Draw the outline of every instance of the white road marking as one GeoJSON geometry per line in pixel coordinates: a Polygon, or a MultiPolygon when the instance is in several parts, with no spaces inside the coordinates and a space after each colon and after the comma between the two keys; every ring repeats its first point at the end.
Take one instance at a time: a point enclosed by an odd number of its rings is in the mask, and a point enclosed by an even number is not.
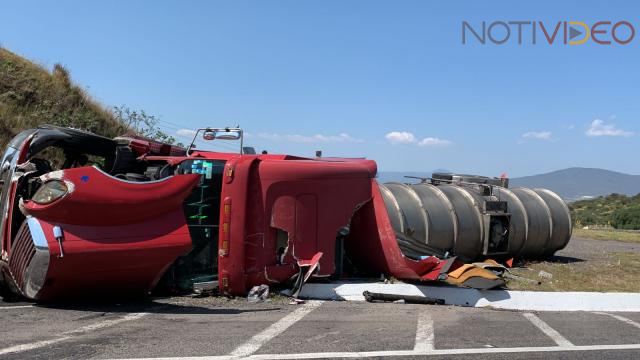
{"type": "Polygon", "coordinates": [[[424,310],[419,314],[417,323],[416,336],[415,341],[415,345],[413,351],[420,352],[426,352],[434,349],[434,330],[433,321],[428,311],[424,310]]]}
{"type": "Polygon", "coordinates": [[[640,329],[640,323],[638,323],[632,320],[622,316],[615,314],[608,313],[602,312],[594,312],[595,314],[606,315],[614,318],[620,321],[624,322],[637,328],[640,329]]]}
{"type": "Polygon", "coordinates": [[[378,358],[387,357],[399,357],[420,356],[428,354],[424,352],[416,352],[412,350],[399,350],[397,351],[382,351],[360,352],[343,352],[315,353],[289,354],[264,354],[254,355],[245,359],[273,360],[288,359],[308,359],[341,358],[363,358],[380,357],[378,358]]]}
{"type": "MultiPolygon", "coordinates": [[[[424,351],[403,350],[395,351],[346,352],[331,352],[309,353],[287,354],[261,354],[248,356],[241,359],[259,360],[300,359],[325,359],[348,358],[366,358],[377,357],[381,358],[390,357],[427,356],[464,355],[511,353],[562,352],[591,351],[608,351],[631,350],[640,350],[640,344],[625,344],[623,345],[603,345],[569,346],[531,347],[499,348],[480,348],[458,349],[448,349],[424,351]]],[[[144,358],[126,359],[129,360],[236,360],[242,357],[226,355],[228,356],[175,357],[149,358],[144,358]]]]}
{"type": "Polygon", "coordinates": [[[34,306],[32,305],[25,305],[23,306],[4,306],[0,307],[0,309],[9,309],[7,310],[14,309],[18,309],[31,308],[34,306]]]}
{"type": "Polygon", "coordinates": [[[76,335],[88,332],[99,330],[119,324],[125,322],[137,320],[150,314],[148,313],[132,313],[120,318],[102,321],[102,322],[92,324],[82,327],[78,329],[63,333],[63,335],[76,335]]]}
{"type": "Polygon", "coordinates": [[[6,355],[6,354],[22,352],[44,347],[64,341],[71,339],[70,335],[69,336],[61,337],[49,340],[40,341],[32,343],[18,345],[6,348],[0,350],[0,355],[6,355]]]}
{"type": "Polygon", "coordinates": [[[565,338],[558,332],[534,314],[532,313],[523,313],[523,316],[555,342],[558,346],[563,347],[572,347],[574,346],[570,341],[565,338]]]}
{"type": "Polygon", "coordinates": [[[241,345],[233,351],[231,352],[230,356],[235,357],[245,357],[254,353],[270,340],[279,335],[291,326],[303,318],[312,311],[322,305],[323,301],[307,301],[306,303],[300,306],[295,310],[273,324],[261,332],[255,335],[245,343],[241,345]]]}
{"type": "Polygon", "coordinates": [[[22,352],[37,349],[72,339],[76,336],[89,332],[98,330],[113,326],[124,322],[136,320],[148,315],[148,313],[133,313],[120,318],[104,321],[79,328],[75,330],[68,331],[61,334],[62,336],[53,339],[18,345],[2,349],[0,349],[0,355],[22,352]]]}

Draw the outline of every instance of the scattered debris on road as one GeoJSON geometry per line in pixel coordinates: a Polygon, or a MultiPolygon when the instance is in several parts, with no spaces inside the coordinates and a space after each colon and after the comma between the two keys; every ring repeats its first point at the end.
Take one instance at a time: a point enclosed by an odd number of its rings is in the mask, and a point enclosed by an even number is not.
{"type": "Polygon", "coordinates": [[[258,286],[254,286],[249,292],[247,297],[247,301],[251,303],[266,301],[268,299],[269,295],[269,286],[264,284],[258,286]]]}
{"type": "Polygon", "coordinates": [[[418,304],[441,305],[445,305],[445,299],[439,299],[421,296],[403,295],[395,294],[375,293],[367,291],[364,291],[363,294],[367,302],[374,302],[378,301],[383,302],[399,302],[411,304],[418,304]]]}

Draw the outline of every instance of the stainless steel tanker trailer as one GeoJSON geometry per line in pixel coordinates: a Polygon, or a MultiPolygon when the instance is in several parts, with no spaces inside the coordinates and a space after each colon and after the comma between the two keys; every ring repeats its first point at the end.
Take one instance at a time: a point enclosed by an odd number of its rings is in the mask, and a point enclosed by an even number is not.
{"type": "Polygon", "coordinates": [[[447,253],[469,260],[491,257],[503,257],[537,258],[550,256],[567,245],[572,234],[572,223],[568,206],[558,195],[548,189],[508,188],[508,179],[492,178],[480,176],[434,173],[430,179],[426,178],[416,184],[392,182],[379,185],[393,228],[403,236],[398,236],[398,244],[405,255],[412,257],[447,253]]]}

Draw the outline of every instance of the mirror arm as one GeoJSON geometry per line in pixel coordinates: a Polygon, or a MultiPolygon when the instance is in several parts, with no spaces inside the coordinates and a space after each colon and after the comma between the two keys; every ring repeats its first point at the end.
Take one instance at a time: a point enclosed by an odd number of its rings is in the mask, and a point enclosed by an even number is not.
{"type": "Polygon", "coordinates": [[[199,133],[201,129],[198,129],[194,135],[194,137],[192,141],[187,149],[186,155],[187,155],[188,158],[191,155],[193,146],[194,146],[196,140],[199,133]]]}

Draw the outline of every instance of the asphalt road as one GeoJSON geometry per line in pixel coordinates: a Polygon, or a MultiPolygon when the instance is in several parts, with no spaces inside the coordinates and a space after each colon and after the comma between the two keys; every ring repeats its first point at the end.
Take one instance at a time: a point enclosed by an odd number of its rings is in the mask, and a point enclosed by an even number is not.
{"type": "Polygon", "coordinates": [[[53,359],[72,358],[91,359],[176,358],[193,357],[207,359],[252,357],[265,359],[370,357],[375,358],[423,358],[428,355],[448,359],[468,358],[479,359],[640,359],[640,313],[616,313],[617,318],[606,314],[545,312],[536,314],[485,309],[403,304],[380,304],[337,302],[308,302],[303,305],[289,305],[281,300],[269,303],[249,304],[244,300],[230,300],[211,298],[168,298],[139,303],[116,305],[81,305],[57,307],[45,307],[19,303],[0,303],[0,359],[53,359]]]}
{"type": "MultiPolygon", "coordinates": [[[[267,303],[251,304],[242,299],[174,297],[135,303],[99,305],[90,304],[35,306],[28,303],[0,303],[0,359],[110,359],[171,358],[220,359],[249,357],[260,359],[305,358],[423,358],[427,356],[448,359],[470,358],[475,359],[640,359],[640,313],[537,312],[529,313],[443,306],[333,302],[308,302],[303,305],[289,305],[283,297],[267,303]]],[[[610,252],[639,252],[640,245],[610,241],[598,241],[575,238],[557,255],[592,260],[610,252]]]]}

